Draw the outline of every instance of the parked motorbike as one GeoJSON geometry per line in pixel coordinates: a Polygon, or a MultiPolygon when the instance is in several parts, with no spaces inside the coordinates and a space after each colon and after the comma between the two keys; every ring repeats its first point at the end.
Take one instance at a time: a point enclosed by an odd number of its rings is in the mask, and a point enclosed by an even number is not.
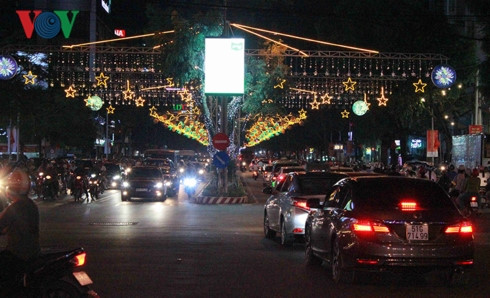
{"type": "Polygon", "coordinates": [[[78,269],[85,264],[86,257],[86,253],[83,248],[78,248],[72,250],[42,254],[41,256],[30,262],[23,264],[17,273],[13,275],[11,279],[0,281],[0,297],[99,297],[98,294],[89,287],[93,282],[87,273],[78,269]]]}
{"type": "Polygon", "coordinates": [[[193,177],[185,177],[183,181],[184,189],[189,199],[193,197],[195,193],[197,185],[197,179],[193,177]]]}

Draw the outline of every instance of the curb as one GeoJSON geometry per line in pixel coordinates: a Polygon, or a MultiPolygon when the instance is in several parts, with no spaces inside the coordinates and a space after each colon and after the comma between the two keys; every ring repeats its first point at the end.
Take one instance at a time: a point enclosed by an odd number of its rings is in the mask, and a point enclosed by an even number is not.
{"type": "Polygon", "coordinates": [[[248,203],[248,198],[247,196],[239,197],[214,197],[200,196],[194,198],[193,203],[200,204],[241,204],[248,203]]]}

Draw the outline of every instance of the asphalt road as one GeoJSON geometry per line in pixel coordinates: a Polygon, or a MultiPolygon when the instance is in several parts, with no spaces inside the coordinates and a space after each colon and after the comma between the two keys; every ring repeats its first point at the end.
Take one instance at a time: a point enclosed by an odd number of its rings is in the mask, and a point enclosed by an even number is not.
{"type": "MultiPolygon", "coordinates": [[[[119,192],[115,190],[106,191],[100,200],[90,204],[76,203],[68,198],[55,201],[38,202],[41,214],[41,243],[44,248],[72,248],[83,246],[88,254],[85,270],[94,281],[93,287],[101,297],[336,297],[488,297],[490,289],[490,235],[490,214],[486,213],[479,217],[476,224],[476,261],[473,278],[468,287],[447,288],[438,272],[422,275],[363,275],[360,282],[352,285],[337,285],[332,282],[327,267],[307,267],[303,264],[304,246],[300,242],[288,248],[281,247],[278,240],[273,241],[264,239],[262,228],[262,210],[266,195],[261,193],[262,182],[252,180],[250,172],[242,173],[252,203],[236,205],[199,205],[188,202],[182,190],[177,198],[170,198],[163,202],[141,201],[121,202],[119,192]]],[[[4,247],[5,239],[0,239],[0,247],[4,247]]]]}

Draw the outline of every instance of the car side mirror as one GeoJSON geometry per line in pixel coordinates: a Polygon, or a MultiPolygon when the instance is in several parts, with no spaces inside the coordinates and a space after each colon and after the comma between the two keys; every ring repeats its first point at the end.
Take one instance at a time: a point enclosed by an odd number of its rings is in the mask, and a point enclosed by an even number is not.
{"type": "Polygon", "coordinates": [[[272,187],[268,186],[264,188],[262,192],[266,194],[272,194],[272,187]]]}
{"type": "Polygon", "coordinates": [[[317,209],[322,207],[322,205],[320,201],[320,199],[308,199],[306,205],[307,203],[307,207],[312,208],[313,208],[317,209]]]}

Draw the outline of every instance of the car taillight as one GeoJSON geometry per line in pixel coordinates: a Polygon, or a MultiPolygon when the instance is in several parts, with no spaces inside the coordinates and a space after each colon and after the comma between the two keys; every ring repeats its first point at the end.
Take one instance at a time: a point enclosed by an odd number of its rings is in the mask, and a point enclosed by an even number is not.
{"type": "Polygon", "coordinates": [[[416,202],[411,200],[404,200],[399,203],[400,210],[403,211],[415,211],[419,210],[416,202]]]}
{"type": "Polygon", "coordinates": [[[282,181],[285,177],[285,175],[279,175],[277,178],[278,181],[282,181]]]}
{"type": "Polygon", "coordinates": [[[305,199],[297,198],[293,198],[293,206],[306,210],[310,210],[310,207],[307,206],[307,200],[305,199]]]}
{"type": "Polygon", "coordinates": [[[381,233],[389,233],[389,228],[383,224],[381,223],[364,220],[362,221],[358,221],[352,224],[352,230],[356,233],[360,234],[381,233]]]}
{"type": "Polygon", "coordinates": [[[447,234],[455,234],[470,235],[473,233],[472,224],[468,222],[464,222],[456,225],[453,225],[446,227],[445,232],[447,234]]]}
{"type": "Polygon", "coordinates": [[[74,262],[75,267],[79,267],[84,265],[85,263],[86,255],[85,251],[84,253],[79,254],[74,257],[73,260],[73,264],[74,262]]]}

